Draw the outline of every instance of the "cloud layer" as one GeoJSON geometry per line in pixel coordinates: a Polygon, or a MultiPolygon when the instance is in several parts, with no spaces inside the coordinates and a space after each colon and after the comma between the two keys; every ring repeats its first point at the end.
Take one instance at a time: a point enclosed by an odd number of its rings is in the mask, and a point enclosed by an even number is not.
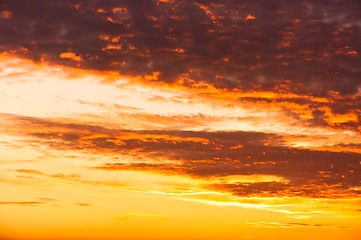
{"type": "Polygon", "coordinates": [[[2,115],[22,127],[6,131],[10,134],[20,135],[33,138],[30,142],[34,142],[60,150],[76,150],[97,153],[104,153],[119,157],[112,161],[94,167],[98,170],[125,170],[148,171],[174,175],[179,174],[201,179],[216,179],[221,181],[211,182],[207,187],[233,193],[239,196],[299,196],[320,198],[355,197],[360,196],[361,174],[361,157],[360,153],[320,151],[287,147],[281,135],[252,132],[207,132],[185,131],[148,131],[144,130],[136,131],[106,128],[94,125],[67,123],[55,120],[25,117],[13,115],[2,115]],[[244,180],[244,176],[254,176],[254,181],[244,180]],[[132,161],[122,160],[121,156],[131,156],[132,161]],[[257,176],[265,176],[258,181],[257,176]]]}
{"type": "Polygon", "coordinates": [[[293,109],[291,105],[298,104],[308,110],[312,124],[350,127],[358,130],[360,117],[361,99],[360,71],[361,31],[360,3],[356,1],[285,1],[254,1],[250,3],[246,1],[117,1],[106,2],[100,1],[33,1],[15,0],[1,3],[0,42],[0,51],[16,54],[39,61],[43,61],[88,69],[111,70],[133,77],[140,77],[149,84],[156,82],[172,83],[190,88],[204,88],[207,84],[228,91],[290,93],[307,97],[302,98],[286,97],[275,99],[265,99],[262,95],[244,98],[240,97],[238,101],[263,103],[272,102],[284,103],[284,110],[290,114],[299,118],[300,109],[293,109]],[[314,101],[315,96],[326,98],[328,103],[314,101]]]}

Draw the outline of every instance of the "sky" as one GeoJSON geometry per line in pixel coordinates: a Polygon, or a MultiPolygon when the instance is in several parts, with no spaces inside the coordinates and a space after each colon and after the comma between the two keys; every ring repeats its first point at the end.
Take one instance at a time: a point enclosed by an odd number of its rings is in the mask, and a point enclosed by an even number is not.
{"type": "Polygon", "coordinates": [[[361,2],[357,0],[266,0],[118,0],[110,1],[88,0],[0,0],[0,240],[210,240],[214,239],[235,240],[335,239],[357,240],[361,237],[361,2]]]}

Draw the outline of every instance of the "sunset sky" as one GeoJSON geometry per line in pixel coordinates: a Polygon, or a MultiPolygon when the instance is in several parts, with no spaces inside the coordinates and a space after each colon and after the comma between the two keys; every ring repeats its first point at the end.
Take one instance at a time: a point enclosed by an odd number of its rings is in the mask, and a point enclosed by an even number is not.
{"type": "Polygon", "coordinates": [[[0,0],[0,240],[304,240],[361,240],[361,2],[356,0],[117,0],[0,0]]]}

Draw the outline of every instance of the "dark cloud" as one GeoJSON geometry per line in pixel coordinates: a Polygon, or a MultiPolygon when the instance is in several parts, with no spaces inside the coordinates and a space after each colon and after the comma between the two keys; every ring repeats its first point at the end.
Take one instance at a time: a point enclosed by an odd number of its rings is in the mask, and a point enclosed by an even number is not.
{"type": "Polygon", "coordinates": [[[317,96],[327,96],[336,92],[343,96],[352,95],[358,91],[360,70],[361,36],[361,8],[359,0],[341,1],[235,1],[170,1],[166,2],[149,0],[97,1],[40,1],[12,0],[14,1],[2,1],[1,8],[3,13],[0,25],[0,49],[7,51],[16,50],[19,54],[38,60],[42,58],[51,62],[74,66],[79,63],[69,58],[59,58],[61,53],[72,52],[81,57],[80,68],[115,70],[124,74],[137,75],[151,74],[156,71],[160,73],[159,81],[174,82],[179,77],[212,83],[218,87],[231,89],[285,91],[317,96]]]}
{"type": "MultiPolygon", "coordinates": [[[[104,128],[99,126],[65,123],[35,118],[28,118],[12,116],[23,129],[25,135],[35,137],[37,141],[54,148],[65,150],[70,149],[98,153],[106,153],[116,155],[131,155],[134,162],[111,162],[97,167],[98,169],[113,170],[134,170],[164,172],[170,174],[183,174],[198,178],[217,178],[235,175],[274,175],[282,178],[286,181],[262,182],[249,183],[239,182],[214,184],[210,187],[232,192],[237,195],[272,195],[291,195],[317,197],[359,196],[360,192],[357,187],[361,185],[361,154],[348,152],[334,152],[292,148],[285,145],[282,136],[253,132],[208,132],[186,131],[130,131],[104,128]],[[152,159],[151,163],[144,159],[152,159]],[[175,162],[169,164],[169,160],[175,162]]],[[[57,174],[50,176],[71,179],[76,179],[81,176],[70,174],[57,174]]],[[[35,170],[18,169],[19,173],[42,174],[35,170]]]]}
{"type": "MultiPolygon", "coordinates": [[[[312,119],[302,120],[306,125],[326,125],[360,131],[361,107],[360,95],[361,43],[361,5],[358,0],[342,1],[281,1],[277,0],[263,1],[161,1],[151,0],[91,1],[53,0],[45,1],[37,0],[31,1],[16,0],[0,2],[0,51],[10,52],[35,60],[88,69],[113,70],[125,75],[136,76],[153,76],[152,80],[182,84],[191,88],[196,88],[203,83],[209,83],[221,89],[249,91],[272,91],[278,93],[293,93],[308,96],[328,98],[328,102],[316,102],[309,98],[280,98],[276,99],[252,98],[241,98],[240,102],[272,102],[288,104],[296,103],[311,111],[312,119]],[[331,122],[323,107],[328,107],[332,113],[344,114],[351,111],[355,116],[352,121],[331,122]]],[[[300,113],[290,107],[284,106],[285,111],[300,121],[300,113]]]]}

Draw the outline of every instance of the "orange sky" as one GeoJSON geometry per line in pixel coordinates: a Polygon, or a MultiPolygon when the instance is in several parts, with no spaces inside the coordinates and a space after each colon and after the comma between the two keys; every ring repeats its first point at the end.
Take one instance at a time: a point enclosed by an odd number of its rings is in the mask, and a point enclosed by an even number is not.
{"type": "Polygon", "coordinates": [[[162,239],[172,240],[191,239],[262,240],[275,239],[336,239],[356,240],[361,238],[361,87],[359,77],[361,44],[355,39],[360,39],[360,12],[357,1],[323,3],[306,1],[278,2],[244,1],[113,1],[108,3],[97,1],[33,1],[16,0],[0,2],[0,160],[0,238],[6,240],[61,240],[110,239],[139,240],[162,239]]]}

